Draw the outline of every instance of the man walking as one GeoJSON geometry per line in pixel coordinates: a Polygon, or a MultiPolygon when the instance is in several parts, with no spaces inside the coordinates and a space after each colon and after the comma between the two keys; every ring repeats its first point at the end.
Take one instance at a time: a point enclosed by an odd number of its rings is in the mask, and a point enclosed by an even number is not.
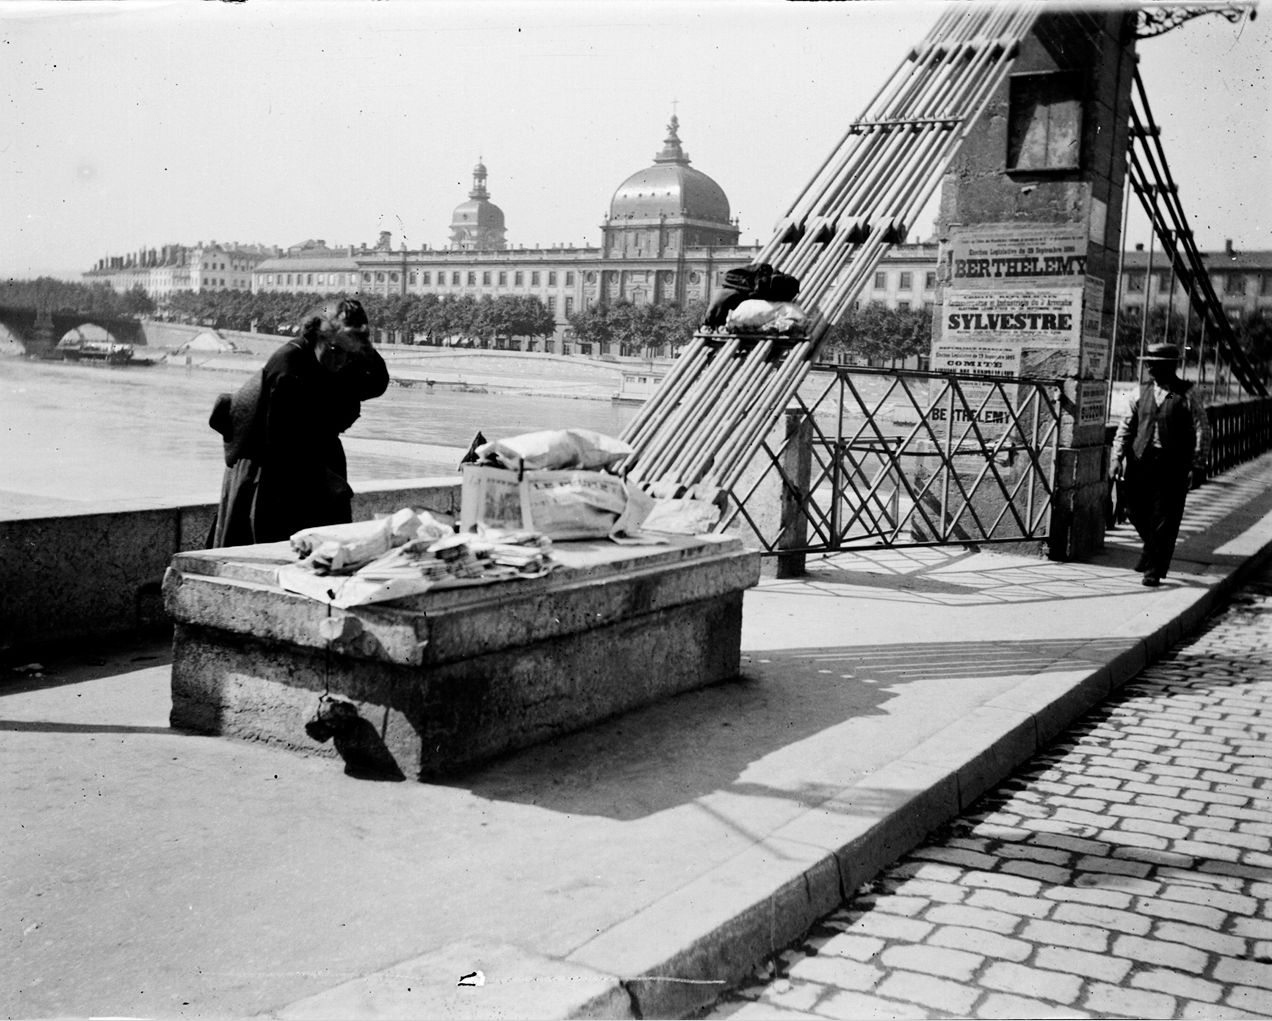
{"type": "Polygon", "coordinates": [[[1126,506],[1131,521],[1143,542],[1143,551],[1136,566],[1145,586],[1157,586],[1170,567],[1188,491],[1204,481],[1210,442],[1210,430],[1205,408],[1196,387],[1176,374],[1180,351],[1173,344],[1150,345],[1142,359],[1151,380],[1129,396],[1113,440],[1110,475],[1127,486],[1126,506]]]}

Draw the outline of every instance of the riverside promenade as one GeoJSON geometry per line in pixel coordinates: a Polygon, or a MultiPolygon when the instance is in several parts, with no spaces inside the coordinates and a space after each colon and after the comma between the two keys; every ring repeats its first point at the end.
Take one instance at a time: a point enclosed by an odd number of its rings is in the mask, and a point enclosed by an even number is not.
{"type": "Polygon", "coordinates": [[[344,775],[339,761],[169,729],[168,650],[163,642],[71,651],[41,664],[4,664],[0,694],[0,816],[6,823],[1,847],[0,1010],[9,1017],[681,1017],[711,1002],[958,814],[1187,634],[1272,555],[1272,454],[1265,454],[1191,493],[1173,573],[1159,589],[1143,588],[1131,567],[1139,548],[1126,525],[1111,532],[1101,555],[1080,565],[964,548],[881,551],[816,560],[801,580],[765,579],[745,596],[740,679],[674,698],[438,784],[373,782],[344,775]]]}

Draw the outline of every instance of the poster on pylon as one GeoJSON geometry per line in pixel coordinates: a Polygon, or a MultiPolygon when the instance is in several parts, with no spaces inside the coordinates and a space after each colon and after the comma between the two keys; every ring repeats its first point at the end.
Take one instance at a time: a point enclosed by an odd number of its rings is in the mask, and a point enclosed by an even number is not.
{"type": "MultiPolygon", "coordinates": [[[[1077,374],[1081,353],[1082,289],[1072,287],[1037,289],[1023,287],[999,288],[946,288],[931,360],[934,371],[974,376],[996,376],[1013,379],[1056,379],[1077,374]]],[[[997,440],[1014,421],[1014,411],[1025,397],[1020,385],[968,380],[958,386],[968,405],[948,411],[937,400],[928,414],[934,425],[948,418],[976,419],[983,440],[997,440]]]]}
{"type": "Polygon", "coordinates": [[[946,281],[951,286],[962,288],[996,289],[1000,287],[1026,286],[1032,288],[1083,286],[1086,277],[1087,239],[1085,228],[1075,225],[1051,225],[1031,226],[1012,223],[969,226],[952,226],[945,247],[946,281]]]}
{"type": "MultiPolygon", "coordinates": [[[[951,227],[943,246],[943,289],[932,346],[931,363],[933,370],[961,375],[992,376],[1047,380],[1098,376],[1105,365],[1107,342],[1099,340],[1104,284],[1087,274],[1087,231],[1077,224],[1037,225],[1009,223],[951,227]]],[[[1015,419],[1009,404],[1018,407],[1023,397],[1018,388],[970,380],[959,386],[988,441],[1015,419]]],[[[946,423],[955,413],[935,399],[928,415],[933,424],[946,423]]],[[[971,417],[966,406],[962,416],[971,417]]]]}

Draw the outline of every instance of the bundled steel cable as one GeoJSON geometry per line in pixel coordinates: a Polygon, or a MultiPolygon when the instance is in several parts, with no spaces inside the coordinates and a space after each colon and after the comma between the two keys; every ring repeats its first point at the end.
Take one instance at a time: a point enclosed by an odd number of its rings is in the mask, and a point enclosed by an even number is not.
{"type": "Polygon", "coordinates": [[[754,260],[800,280],[799,301],[810,317],[803,337],[697,335],[623,436],[634,451],[619,468],[657,493],[674,496],[686,491],[706,497],[732,486],[791,400],[812,363],[822,338],[862,291],[888,248],[901,241],[934,191],[954,154],[1003,80],[1041,5],[1005,6],[952,5],[943,11],[934,27],[868,103],[779,222],[775,234],[754,260]]]}
{"type": "Polygon", "coordinates": [[[1160,129],[1154,122],[1140,75],[1135,71],[1131,113],[1131,140],[1128,152],[1128,180],[1148,216],[1155,235],[1160,241],[1177,277],[1202,321],[1215,331],[1219,345],[1235,377],[1247,393],[1266,396],[1267,392],[1241,348],[1231,324],[1216,294],[1189,227],[1160,139],[1160,129]]]}

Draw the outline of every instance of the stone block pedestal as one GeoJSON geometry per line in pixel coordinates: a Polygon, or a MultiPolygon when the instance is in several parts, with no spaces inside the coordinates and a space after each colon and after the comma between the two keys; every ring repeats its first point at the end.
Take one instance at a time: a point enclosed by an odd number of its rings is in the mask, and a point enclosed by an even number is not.
{"type": "Polygon", "coordinates": [[[277,587],[276,567],[295,560],[286,543],[186,553],[175,556],[164,580],[165,605],[176,622],[172,679],[173,727],[271,743],[311,754],[342,754],[350,766],[420,778],[456,772],[500,753],[540,742],[661,698],[735,677],[739,669],[742,595],[759,577],[759,553],[746,551],[736,537],[671,537],[665,546],[624,547],[608,542],[559,542],[553,552],[561,566],[544,578],[434,591],[389,603],[341,610],[277,587]],[[359,713],[355,727],[329,743],[316,742],[304,729],[324,691],[352,700],[359,713]]]}

